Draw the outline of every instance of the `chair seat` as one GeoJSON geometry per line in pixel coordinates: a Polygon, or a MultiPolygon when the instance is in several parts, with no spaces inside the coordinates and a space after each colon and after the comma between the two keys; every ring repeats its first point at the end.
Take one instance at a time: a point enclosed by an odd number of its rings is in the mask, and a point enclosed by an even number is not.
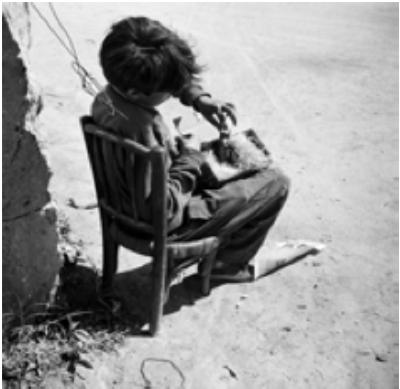
{"type": "MultiPolygon", "coordinates": [[[[209,254],[218,247],[219,241],[217,237],[212,236],[196,240],[180,242],[176,241],[167,243],[167,252],[168,258],[172,258],[175,260],[181,260],[193,257],[203,257],[209,254]]],[[[110,228],[111,234],[116,241],[123,246],[127,248],[135,251],[142,255],[149,256],[153,256],[153,239],[145,237],[141,237],[135,236],[125,229],[120,227],[116,222],[113,222],[110,228]]]]}

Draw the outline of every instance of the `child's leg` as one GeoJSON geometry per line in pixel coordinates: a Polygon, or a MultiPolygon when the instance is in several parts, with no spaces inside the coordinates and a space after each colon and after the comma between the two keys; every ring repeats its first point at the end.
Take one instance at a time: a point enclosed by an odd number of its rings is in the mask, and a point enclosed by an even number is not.
{"type": "MultiPolygon", "coordinates": [[[[287,192],[284,192],[276,199],[275,204],[271,203],[271,199],[258,201],[253,204],[252,208],[257,210],[246,214],[246,210],[243,210],[241,215],[238,215],[244,225],[237,224],[235,231],[225,238],[217,255],[216,262],[224,264],[231,269],[236,268],[244,268],[256,254],[265,241],[268,232],[275,222],[286,200],[287,192]]],[[[230,230],[233,226],[226,226],[222,231],[230,230]]]]}
{"type": "Polygon", "coordinates": [[[268,232],[276,220],[286,201],[288,195],[289,181],[279,170],[266,170],[248,179],[232,183],[219,190],[208,192],[217,198],[226,202],[233,199],[243,200],[239,205],[225,215],[222,209],[218,210],[211,219],[204,223],[192,221],[190,225],[186,227],[186,238],[193,239],[211,235],[218,235],[222,241],[216,257],[216,264],[213,279],[219,278],[223,280],[226,274],[228,280],[230,275],[234,275],[245,269],[250,279],[257,278],[299,258],[299,256],[315,251],[315,246],[305,244],[280,247],[275,247],[271,250],[261,250],[268,232]]]}
{"type": "Polygon", "coordinates": [[[288,179],[284,175],[276,176],[272,182],[267,182],[264,188],[256,193],[245,208],[240,210],[235,218],[220,230],[221,237],[227,234],[217,255],[216,268],[213,279],[229,280],[232,275],[232,280],[243,281],[254,280],[279,268],[294,262],[310,254],[316,254],[322,249],[321,245],[312,242],[300,241],[289,243],[263,246],[268,232],[275,222],[286,201],[288,193],[288,179]]]}

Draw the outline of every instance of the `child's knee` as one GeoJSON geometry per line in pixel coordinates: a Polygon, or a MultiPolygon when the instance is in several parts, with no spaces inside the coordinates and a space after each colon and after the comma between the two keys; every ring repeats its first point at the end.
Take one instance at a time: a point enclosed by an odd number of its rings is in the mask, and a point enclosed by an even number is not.
{"type": "Polygon", "coordinates": [[[282,196],[286,198],[288,195],[290,190],[291,184],[291,182],[288,176],[280,170],[278,170],[277,173],[277,181],[280,187],[282,196]]]}
{"type": "Polygon", "coordinates": [[[273,193],[279,197],[287,198],[289,192],[291,184],[289,177],[278,167],[275,167],[266,172],[267,176],[267,181],[268,181],[273,193]]]}

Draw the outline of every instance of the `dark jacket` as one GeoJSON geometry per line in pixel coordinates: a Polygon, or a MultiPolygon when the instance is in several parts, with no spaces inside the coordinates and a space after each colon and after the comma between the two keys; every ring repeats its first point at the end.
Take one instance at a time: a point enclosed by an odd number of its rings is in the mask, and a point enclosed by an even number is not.
{"type": "MultiPolygon", "coordinates": [[[[172,231],[183,224],[186,219],[209,219],[211,215],[207,201],[200,196],[193,196],[201,171],[201,166],[204,161],[200,152],[193,150],[184,150],[177,156],[169,130],[157,109],[140,106],[123,97],[108,85],[103,91],[98,94],[92,105],[92,115],[95,122],[100,126],[112,132],[129,138],[148,147],[153,147],[159,145],[166,147],[169,152],[167,163],[168,169],[167,204],[168,230],[172,231]]],[[[147,222],[151,222],[151,167],[138,159],[134,172],[137,190],[135,199],[140,219],[147,222]]],[[[181,102],[185,105],[192,105],[195,99],[204,93],[198,85],[192,85],[184,90],[179,97],[181,102]]],[[[121,199],[123,209],[130,209],[128,196],[121,199]]]]}

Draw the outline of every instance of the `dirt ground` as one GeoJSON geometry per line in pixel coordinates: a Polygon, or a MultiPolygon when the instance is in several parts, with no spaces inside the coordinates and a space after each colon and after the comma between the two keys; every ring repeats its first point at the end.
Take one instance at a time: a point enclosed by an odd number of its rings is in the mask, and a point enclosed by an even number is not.
{"type": "MultiPolygon", "coordinates": [[[[81,370],[86,388],[122,388],[145,387],[139,366],[146,357],[172,360],[185,376],[185,388],[199,389],[218,388],[398,388],[398,5],[394,3],[322,4],[169,3],[149,4],[76,3],[55,5],[60,17],[72,35],[83,64],[103,83],[97,57],[98,46],[109,25],[123,16],[140,14],[156,18],[178,30],[196,46],[201,62],[208,65],[204,78],[204,87],[219,98],[234,102],[239,110],[239,127],[256,129],[292,181],[292,188],[287,205],[269,237],[273,241],[302,238],[324,242],[328,249],[317,257],[311,257],[251,284],[225,285],[214,288],[210,296],[202,299],[187,281],[174,288],[162,324],[162,333],[156,338],[128,337],[118,354],[106,355],[94,362],[95,370],[81,370]]],[[[76,210],[67,206],[69,197],[82,204],[95,201],[94,187],[78,122],[79,116],[88,113],[91,98],[83,92],[70,64],[72,60],[32,11],[33,40],[31,54],[33,73],[42,89],[44,109],[40,117],[40,131],[53,172],[51,190],[60,210],[69,220],[73,237],[84,245],[86,254],[97,267],[101,267],[101,245],[97,210],[76,210]]],[[[116,283],[128,306],[135,312],[138,275],[145,260],[123,250],[116,283]]],[[[180,374],[167,362],[148,361],[145,373],[157,388],[179,388],[180,374]]],[[[192,116],[191,111],[173,101],[160,108],[169,121],[178,114],[192,116]]],[[[40,9],[49,11],[43,2],[40,9]]]]}

